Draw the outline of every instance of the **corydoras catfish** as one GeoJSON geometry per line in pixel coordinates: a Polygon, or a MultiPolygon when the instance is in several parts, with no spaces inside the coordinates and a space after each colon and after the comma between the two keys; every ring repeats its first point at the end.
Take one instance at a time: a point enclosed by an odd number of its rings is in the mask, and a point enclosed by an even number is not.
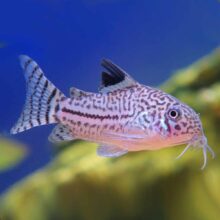
{"type": "Polygon", "coordinates": [[[67,97],[46,78],[43,72],[36,62],[26,55],[20,55],[20,62],[23,69],[27,85],[27,93],[25,105],[22,113],[17,123],[11,130],[12,134],[24,131],[36,126],[57,123],[57,125],[49,136],[49,140],[55,143],[77,139],[81,139],[99,143],[97,154],[106,157],[117,157],[125,154],[131,151],[152,150],[157,150],[162,148],[171,147],[182,144],[187,144],[186,149],[178,156],[180,157],[191,147],[203,148],[204,161],[202,169],[206,166],[208,149],[214,158],[214,152],[208,145],[199,116],[193,109],[176,98],[158,89],[143,85],[134,80],[129,74],[109,60],[104,59],[101,64],[105,69],[102,73],[102,82],[98,93],[85,92],[76,88],[70,88],[70,97],[67,97]]]}

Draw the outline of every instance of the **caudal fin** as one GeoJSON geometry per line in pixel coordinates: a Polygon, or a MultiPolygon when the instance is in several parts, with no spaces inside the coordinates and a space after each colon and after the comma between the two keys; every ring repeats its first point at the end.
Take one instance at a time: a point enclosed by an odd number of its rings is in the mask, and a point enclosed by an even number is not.
{"type": "Polygon", "coordinates": [[[20,64],[24,71],[24,75],[26,80],[27,86],[27,90],[26,101],[23,110],[19,119],[15,126],[11,129],[11,133],[14,134],[27,130],[33,127],[48,124],[55,123],[57,122],[56,115],[56,111],[59,106],[59,102],[61,98],[65,97],[44,75],[38,64],[29,57],[25,55],[20,55],[20,64]]]}

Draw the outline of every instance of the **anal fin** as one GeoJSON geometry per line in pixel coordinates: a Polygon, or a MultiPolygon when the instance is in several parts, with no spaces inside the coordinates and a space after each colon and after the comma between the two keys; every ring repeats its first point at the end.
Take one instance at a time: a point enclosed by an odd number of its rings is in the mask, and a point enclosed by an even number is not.
{"type": "Polygon", "coordinates": [[[99,148],[98,146],[97,153],[98,155],[104,157],[118,157],[123,155],[127,153],[128,151],[129,150],[122,149],[116,146],[112,146],[102,145],[99,148]]]}
{"type": "Polygon", "coordinates": [[[73,136],[71,130],[68,128],[69,127],[61,124],[58,124],[52,131],[48,139],[49,139],[50,142],[55,143],[59,143],[67,141],[70,141],[76,139],[73,136]]]}

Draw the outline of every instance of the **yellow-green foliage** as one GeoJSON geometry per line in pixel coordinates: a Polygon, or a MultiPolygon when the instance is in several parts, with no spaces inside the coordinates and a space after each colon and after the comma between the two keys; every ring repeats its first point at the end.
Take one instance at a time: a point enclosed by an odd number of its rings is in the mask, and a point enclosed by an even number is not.
{"type": "Polygon", "coordinates": [[[101,158],[96,155],[96,145],[84,142],[78,142],[67,147],[56,156],[50,164],[17,184],[2,196],[0,206],[1,214],[5,219],[16,220],[80,220],[145,219],[161,220],[165,219],[174,220],[220,220],[220,171],[219,148],[220,138],[219,133],[220,117],[220,54],[218,50],[215,53],[186,69],[178,72],[167,82],[162,86],[165,90],[173,94],[200,112],[201,116],[210,145],[216,153],[217,157],[214,161],[209,157],[208,165],[203,172],[200,169],[203,159],[201,150],[195,149],[188,152],[179,161],[174,158],[181,152],[182,147],[170,148],[153,152],[143,152],[131,153],[117,159],[101,158]]]}
{"type": "Polygon", "coordinates": [[[10,140],[4,139],[0,139],[0,172],[4,171],[10,168],[11,168],[21,161],[26,155],[27,152],[25,147],[22,145],[17,143],[10,140]]]}

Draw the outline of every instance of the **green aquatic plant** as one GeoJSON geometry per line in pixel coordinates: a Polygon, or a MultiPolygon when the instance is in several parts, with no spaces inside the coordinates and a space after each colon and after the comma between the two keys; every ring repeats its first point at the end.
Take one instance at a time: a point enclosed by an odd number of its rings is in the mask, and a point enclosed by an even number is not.
{"type": "Polygon", "coordinates": [[[11,140],[3,138],[0,138],[0,172],[10,169],[17,165],[19,162],[23,160],[27,153],[27,151],[25,147],[21,144],[11,140]]]}
{"type": "Polygon", "coordinates": [[[12,187],[1,197],[0,210],[4,219],[21,220],[48,220],[61,219],[70,220],[75,219],[79,220],[94,219],[98,220],[127,219],[154,219],[184,220],[188,219],[199,220],[220,220],[220,192],[219,188],[220,176],[220,160],[218,159],[220,138],[218,133],[220,124],[220,49],[189,67],[174,74],[162,87],[166,91],[174,95],[194,108],[200,114],[209,143],[213,148],[217,156],[215,160],[209,159],[208,164],[204,171],[199,170],[202,159],[202,152],[198,149],[193,149],[185,154],[179,161],[174,158],[181,152],[182,146],[153,152],[148,151],[129,154],[120,158],[111,159],[98,157],[95,152],[97,145],[85,142],[71,143],[62,150],[58,152],[52,162],[45,167],[26,178],[12,187]]]}

